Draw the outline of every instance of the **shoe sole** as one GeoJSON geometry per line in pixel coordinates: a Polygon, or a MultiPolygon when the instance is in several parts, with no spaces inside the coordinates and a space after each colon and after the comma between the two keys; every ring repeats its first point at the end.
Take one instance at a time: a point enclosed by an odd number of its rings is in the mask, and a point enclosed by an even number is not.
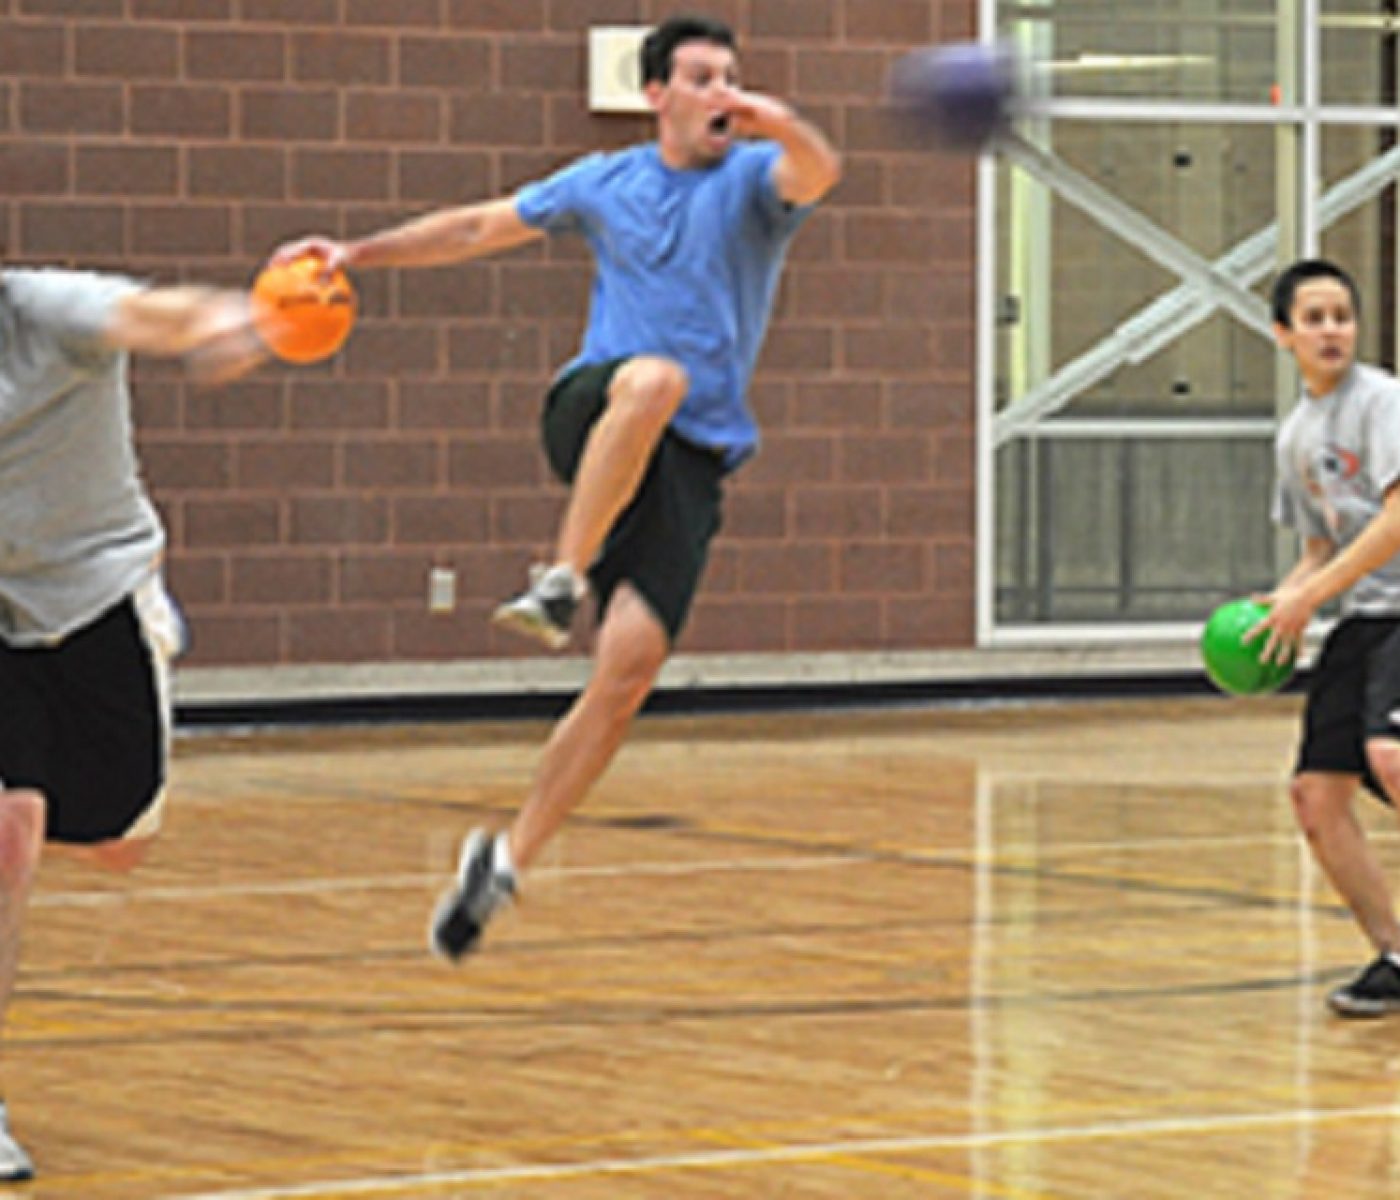
{"type": "Polygon", "coordinates": [[[1400,1013],[1400,1001],[1384,1001],[1370,1002],[1340,1001],[1329,997],[1328,1002],[1329,1008],[1338,1016],[1357,1019],[1372,1019],[1400,1013]]]}
{"type": "Polygon", "coordinates": [[[570,634],[508,606],[502,606],[493,613],[491,620],[494,626],[521,635],[539,643],[554,651],[562,650],[569,644],[570,634]]]}

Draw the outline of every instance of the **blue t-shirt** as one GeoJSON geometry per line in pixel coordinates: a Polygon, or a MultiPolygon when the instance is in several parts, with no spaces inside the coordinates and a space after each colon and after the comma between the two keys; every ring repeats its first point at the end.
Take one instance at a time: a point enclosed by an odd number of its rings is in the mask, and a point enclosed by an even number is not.
{"type": "Polygon", "coordinates": [[[526,224],[551,232],[577,232],[588,240],[596,263],[587,328],[580,353],[563,369],[647,353],[677,360],[689,374],[690,388],[671,425],[686,440],[721,451],[730,468],[755,450],[759,432],[747,402],[748,385],[766,331],[787,246],[810,209],[785,203],[776,190],[772,172],[782,150],[775,142],[739,142],[713,167],[678,171],[665,164],[655,143],[583,158],[543,180],[524,186],[516,197],[517,213],[526,224]]]}

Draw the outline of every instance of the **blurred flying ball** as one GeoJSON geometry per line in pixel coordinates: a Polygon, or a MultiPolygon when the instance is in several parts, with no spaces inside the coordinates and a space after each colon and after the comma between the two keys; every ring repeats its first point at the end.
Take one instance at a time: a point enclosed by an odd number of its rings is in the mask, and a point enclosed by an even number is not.
{"type": "Polygon", "coordinates": [[[269,350],[284,361],[299,364],[315,362],[334,354],[348,338],[357,314],[357,295],[347,276],[338,269],[328,280],[322,279],[323,265],[316,256],[306,255],[284,263],[270,263],[257,275],[252,288],[253,317],[256,329],[269,350]]]}
{"type": "Polygon", "coordinates": [[[931,138],[951,151],[979,152],[1010,124],[1017,97],[1016,59],[1006,47],[971,42],[946,44],[914,50],[897,59],[890,72],[888,89],[891,105],[906,127],[922,138],[931,138]]]}

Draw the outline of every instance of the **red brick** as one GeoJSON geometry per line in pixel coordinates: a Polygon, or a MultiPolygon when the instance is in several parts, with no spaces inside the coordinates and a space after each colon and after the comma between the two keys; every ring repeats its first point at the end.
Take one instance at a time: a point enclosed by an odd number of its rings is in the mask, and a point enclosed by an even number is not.
{"type": "Polygon", "coordinates": [[[741,589],[755,595],[787,594],[795,595],[832,590],[835,582],[836,557],[831,546],[821,543],[751,543],[737,547],[741,589]]]}
{"type": "Polygon", "coordinates": [[[372,200],[388,198],[391,175],[391,160],[388,152],[376,150],[295,149],[292,154],[292,178],[295,195],[308,200],[372,200]]]}
{"type": "Polygon", "coordinates": [[[75,74],[123,79],[169,79],[177,76],[179,68],[179,38],[174,30],[143,24],[114,25],[84,24],[74,30],[75,52],[74,51],[75,74]]]}
{"type": "Polygon", "coordinates": [[[336,482],[336,449],[330,442],[300,437],[267,442],[257,441],[242,441],[237,446],[235,454],[235,478],[240,488],[246,491],[266,490],[284,492],[330,486],[336,482]]]}
{"type": "Polygon", "coordinates": [[[842,541],[855,538],[870,538],[882,532],[885,526],[883,489],[875,486],[860,487],[818,487],[794,489],[792,497],[793,514],[792,533],[795,538],[829,538],[842,541]]]}
{"type": "Polygon", "coordinates": [[[265,22],[279,25],[288,24],[334,27],[339,23],[339,0],[240,0],[240,14],[246,22],[265,22]]]}
{"type": "Polygon", "coordinates": [[[184,439],[165,438],[159,441],[143,440],[141,450],[142,471],[154,488],[187,494],[193,492],[222,491],[228,489],[232,481],[231,457],[227,445],[184,439]]]}
{"type": "Polygon", "coordinates": [[[867,436],[846,435],[840,442],[840,478],[845,482],[886,484],[923,482],[931,477],[931,452],[928,439],[903,435],[867,436]]]}
{"type": "Polygon", "coordinates": [[[533,486],[543,480],[544,464],[535,439],[522,435],[501,435],[453,441],[448,453],[448,482],[453,486],[499,487],[516,488],[533,486]]]}
{"type": "Polygon", "coordinates": [[[274,554],[234,555],[230,563],[230,599],[236,605],[275,605],[279,608],[327,603],[331,596],[331,567],[325,557],[279,552],[274,554]]]}
{"type": "Polygon", "coordinates": [[[923,543],[917,539],[904,542],[851,541],[841,547],[839,558],[839,587],[842,592],[885,594],[918,592],[927,587],[923,563],[923,543]]]}
{"type": "Polygon", "coordinates": [[[392,507],[393,539],[395,544],[401,546],[484,542],[489,534],[489,504],[484,498],[459,495],[407,495],[394,498],[392,507]]]}
{"type": "Polygon", "coordinates": [[[271,544],[278,541],[281,531],[280,508],[278,501],[269,498],[255,499],[231,499],[182,501],[184,544],[197,548],[230,547],[271,544]]]}
{"type": "Polygon", "coordinates": [[[590,274],[583,269],[571,266],[561,267],[537,264],[514,265],[507,263],[499,269],[502,284],[501,315],[511,319],[546,317],[572,317],[586,309],[590,292],[590,274]]]}
{"type": "Polygon", "coordinates": [[[342,86],[357,85],[362,86],[387,85],[393,82],[391,67],[391,40],[385,36],[365,34],[349,34],[317,31],[294,34],[292,50],[292,78],[304,82],[326,82],[342,86]]]}
{"type": "Polygon", "coordinates": [[[924,325],[904,325],[888,324],[880,327],[843,329],[841,340],[842,361],[848,369],[894,374],[925,371],[943,359],[935,359],[935,341],[940,332],[924,325]]]}
{"type": "Polygon", "coordinates": [[[448,0],[449,24],[454,27],[482,31],[514,32],[541,30],[544,25],[544,0],[448,0]]]}
{"type": "Polygon", "coordinates": [[[415,151],[408,148],[397,155],[397,197],[409,201],[428,201],[443,205],[464,203],[486,198],[491,180],[490,161],[486,155],[458,149],[426,150],[415,151]]]}
{"type": "Polygon", "coordinates": [[[350,443],[344,447],[344,484],[354,488],[426,490],[435,487],[441,479],[440,454],[438,446],[431,439],[350,443]]]}
{"type": "Polygon", "coordinates": [[[112,134],[122,130],[124,120],[123,89],[114,84],[63,82],[49,83],[22,81],[19,86],[18,110],[19,128],[27,133],[112,134]]]}
{"type": "Polygon", "coordinates": [[[505,42],[500,48],[500,84],[506,90],[545,92],[564,92],[576,97],[587,89],[586,41],[576,35],[566,40],[515,39],[505,42]]]}
{"type": "Polygon", "coordinates": [[[225,603],[228,597],[227,560],[221,555],[197,555],[186,552],[172,557],[167,563],[166,576],[168,587],[184,610],[196,605],[225,603]]]}
{"type": "Polygon", "coordinates": [[[496,323],[455,327],[449,332],[449,361],[452,372],[539,371],[546,370],[541,338],[537,329],[521,326],[502,327],[496,323]]]}
{"type": "Polygon", "coordinates": [[[490,541],[502,544],[550,544],[556,535],[562,515],[564,500],[562,490],[550,489],[546,491],[536,491],[526,494],[496,494],[491,501],[490,541]]]}
{"type": "Polygon", "coordinates": [[[493,605],[485,604],[476,606],[460,605],[452,614],[429,614],[426,609],[397,611],[392,616],[392,654],[401,659],[458,660],[485,657],[495,651],[499,656],[498,643],[516,642],[514,646],[504,645],[505,653],[517,656],[528,654],[530,648],[520,646],[520,638],[494,631],[488,619],[493,605]]]}
{"type": "Polygon", "coordinates": [[[223,205],[181,206],[160,205],[135,209],[132,214],[132,249],[135,253],[157,255],[219,255],[229,253],[232,247],[232,216],[229,208],[223,205]]]}
{"type": "Polygon", "coordinates": [[[281,379],[271,380],[253,378],[226,383],[215,389],[199,389],[190,393],[185,402],[186,420],[189,429],[213,432],[275,430],[285,427],[284,412],[285,383],[281,379]]]}
{"type": "Polygon", "coordinates": [[[755,36],[768,36],[786,40],[807,39],[833,39],[836,33],[836,5],[810,0],[751,0],[752,16],[751,32],[755,36]]]}
{"type": "Polygon", "coordinates": [[[899,49],[926,44],[934,40],[934,7],[925,0],[879,0],[879,3],[852,3],[845,6],[845,35],[851,41],[873,41],[890,44],[899,49]]]}
{"type": "Polygon", "coordinates": [[[13,197],[41,195],[63,195],[71,189],[68,147],[61,142],[35,139],[24,142],[0,144],[0,177],[6,194],[13,197]]]}
{"type": "Polygon", "coordinates": [[[10,23],[0,38],[0,73],[11,76],[31,78],[43,76],[63,76],[67,70],[67,39],[64,27],[59,24],[26,24],[10,23]]]}
{"type": "Polygon", "coordinates": [[[279,199],[286,195],[288,171],[285,153],[280,149],[232,145],[234,146],[191,147],[188,152],[189,195],[194,198],[209,197],[250,200],[257,199],[279,199]]]}
{"type": "Polygon", "coordinates": [[[289,507],[290,518],[289,539],[293,545],[327,545],[336,547],[384,543],[388,540],[389,522],[387,501],[381,498],[348,497],[336,495],[322,496],[309,495],[292,497],[289,507]]]}
{"type": "Polygon", "coordinates": [[[536,146],[544,141],[545,128],[543,100],[537,97],[515,94],[485,94],[468,97],[454,97],[451,102],[450,139],[457,144],[503,147],[536,146]]]}
{"type": "Polygon", "coordinates": [[[132,132],[143,135],[214,138],[227,138],[231,132],[231,96],[227,90],[220,87],[139,85],[132,88],[130,96],[132,132]]]}
{"type": "Polygon", "coordinates": [[[443,15],[440,0],[393,0],[393,4],[386,4],[384,0],[344,0],[345,6],[344,24],[348,26],[381,26],[396,31],[408,28],[438,28],[442,25],[443,15]]]}
{"type": "Polygon", "coordinates": [[[64,16],[91,18],[121,18],[124,14],[125,0],[17,0],[19,14],[23,16],[55,17],[64,16]]]}
{"type": "Polygon", "coordinates": [[[182,666],[263,665],[282,661],[281,620],[273,615],[230,614],[226,611],[209,612],[193,605],[186,612],[194,631],[190,652],[182,661],[182,666]]]}
{"type": "Polygon", "coordinates": [[[491,43],[486,39],[447,35],[428,37],[405,35],[397,43],[397,83],[404,88],[429,87],[443,89],[449,94],[456,92],[484,92],[491,84],[491,43]]]}
{"type": "Polygon", "coordinates": [[[398,313],[405,318],[442,318],[454,319],[489,316],[496,308],[496,290],[494,283],[499,268],[460,264],[437,269],[424,269],[402,272],[398,313]]]}
{"type": "Polygon", "coordinates": [[[287,39],[282,33],[235,30],[193,30],[186,33],[185,44],[186,75],[191,79],[211,81],[216,80],[234,81],[242,83],[257,81],[275,83],[287,80],[289,55],[287,39]]]}
{"type": "Polygon", "coordinates": [[[797,599],[792,605],[791,618],[793,643],[813,652],[854,651],[870,651],[888,648],[888,637],[881,616],[881,606],[868,597],[815,596],[797,599]]]}
{"type": "Polygon", "coordinates": [[[287,660],[294,663],[353,663],[383,661],[392,654],[392,619],[389,613],[370,611],[346,611],[342,606],[328,606],[322,610],[293,613],[287,618],[287,660]]]}
{"type": "Polygon", "coordinates": [[[450,431],[483,430],[491,425],[490,386],[483,381],[456,381],[410,380],[398,382],[398,425],[405,430],[439,430],[450,431]]]}
{"type": "Polygon", "coordinates": [[[353,373],[366,377],[399,378],[410,376],[434,376],[441,373],[441,333],[435,326],[423,323],[362,320],[343,352],[348,369],[353,373]]]}
{"type": "Polygon", "coordinates": [[[359,605],[414,602],[420,600],[426,604],[428,562],[423,550],[399,551],[371,551],[351,549],[337,557],[337,592],[343,602],[359,605]]]}
{"type": "Polygon", "coordinates": [[[347,138],[355,141],[392,143],[397,146],[408,143],[428,143],[441,141],[444,124],[443,101],[431,92],[386,92],[351,92],[346,97],[345,129],[347,138]]]}
{"type": "Polygon", "coordinates": [[[90,145],[80,144],[75,148],[76,186],[80,194],[126,197],[157,196],[173,196],[178,193],[180,180],[178,150],[167,146],[104,144],[90,145]]]}
{"type": "Polygon", "coordinates": [[[239,104],[240,110],[239,131],[240,137],[256,140],[273,140],[280,144],[310,141],[329,141],[338,137],[340,131],[339,100],[336,92],[328,89],[293,88],[249,88],[240,91],[239,104]]]}
{"type": "Polygon", "coordinates": [[[383,380],[296,378],[291,383],[289,412],[291,428],[295,430],[331,430],[364,432],[389,429],[390,412],[389,387],[383,380]]]}
{"type": "Polygon", "coordinates": [[[786,491],[778,487],[754,487],[734,488],[728,496],[724,521],[725,537],[738,540],[753,539],[782,539],[788,533],[786,491]]]}
{"type": "Polygon", "coordinates": [[[46,203],[32,202],[18,205],[19,246],[13,248],[24,254],[44,258],[86,257],[96,255],[124,255],[127,249],[124,215],[120,209],[110,205],[46,203]]]}
{"type": "Polygon", "coordinates": [[[130,0],[132,16],[139,20],[152,19],[186,22],[223,22],[228,20],[232,14],[233,0],[130,0]]]}

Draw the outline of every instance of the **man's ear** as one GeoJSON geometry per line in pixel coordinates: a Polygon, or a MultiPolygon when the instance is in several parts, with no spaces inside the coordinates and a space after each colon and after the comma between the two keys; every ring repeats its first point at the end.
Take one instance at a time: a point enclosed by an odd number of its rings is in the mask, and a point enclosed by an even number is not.
{"type": "Polygon", "coordinates": [[[653,80],[645,84],[643,88],[643,94],[648,104],[653,111],[659,112],[662,106],[667,85],[659,81],[653,80]]]}
{"type": "Polygon", "coordinates": [[[1291,351],[1293,332],[1291,328],[1276,321],[1273,324],[1273,332],[1277,346],[1286,351],[1291,351]]]}

